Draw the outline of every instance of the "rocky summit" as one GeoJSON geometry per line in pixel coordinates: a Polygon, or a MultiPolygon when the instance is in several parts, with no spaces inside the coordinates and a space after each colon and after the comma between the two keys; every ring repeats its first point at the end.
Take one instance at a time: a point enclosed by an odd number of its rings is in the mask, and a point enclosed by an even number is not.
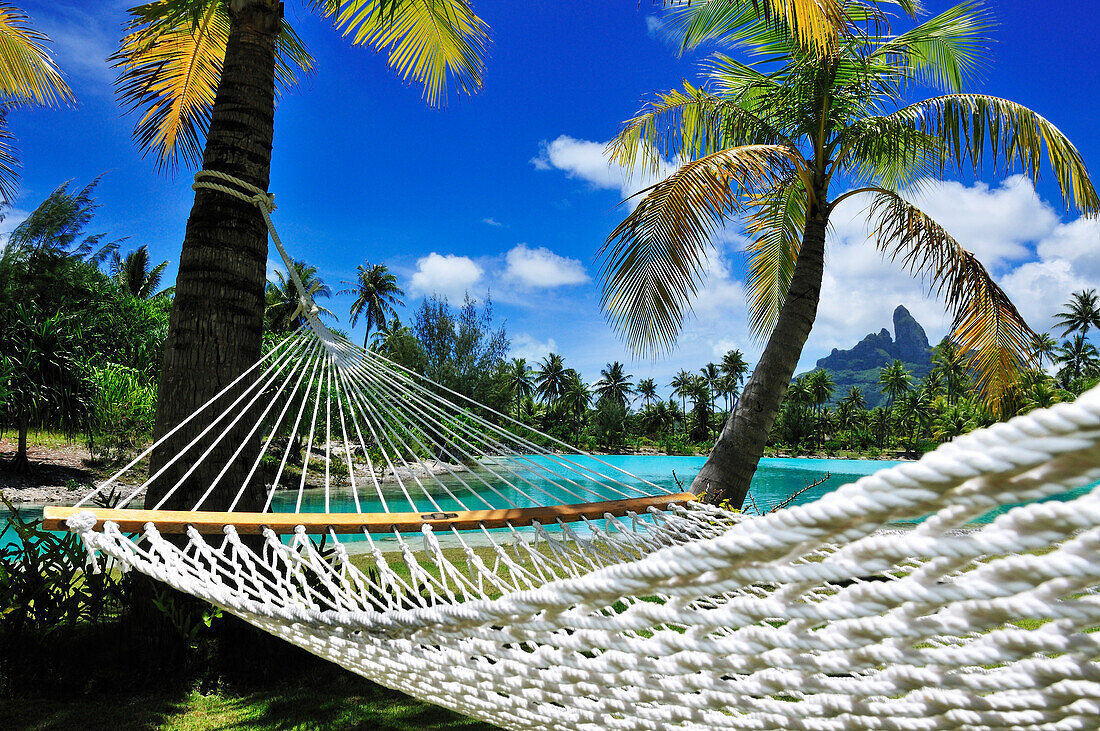
{"type": "Polygon", "coordinates": [[[931,369],[931,348],[925,331],[904,306],[898,305],[893,314],[893,338],[885,327],[877,333],[870,333],[849,350],[833,349],[829,355],[817,361],[816,368],[829,370],[837,386],[833,401],[837,401],[847,393],[851,386],[858,386],[862,389],[869,408],[886,403],[886,398],[881,392],[878,384],[879,370],[896,359],[902,361],[913,376],[914,383],[925,376],[931,369]]]}

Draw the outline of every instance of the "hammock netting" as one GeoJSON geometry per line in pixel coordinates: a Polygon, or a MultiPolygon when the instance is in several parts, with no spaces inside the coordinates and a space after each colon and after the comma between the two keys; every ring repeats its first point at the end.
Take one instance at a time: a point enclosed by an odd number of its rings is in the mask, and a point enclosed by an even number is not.
{"type": "MultiPolygon", "coordinates": [[[[694,501],[677,489],[636,478],[595,456],[586,455],[328,332],[303,295],[306,328],[269,349],[263,359],[72,509],[47,509],[47,518],[81,535],[98,565],[138,570],[383,685],[501,726],[518,729],[1096,729],[1100,721],[1100,488],[1100,391],[957,438],[919,460],[874,473],[811,502],[753,517],[694,501]]],[[[267,218],[271,198],[256,199],[267,218]]]]}

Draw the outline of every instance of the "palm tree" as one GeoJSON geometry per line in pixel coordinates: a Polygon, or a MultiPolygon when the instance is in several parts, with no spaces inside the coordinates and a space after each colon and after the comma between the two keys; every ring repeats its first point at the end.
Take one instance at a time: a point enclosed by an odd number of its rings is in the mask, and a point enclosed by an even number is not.
{"type": "Polygon", "coordinates": [[[654,379],[650,378],[646,378],[639,381],[637,389],[638,394],[642,397],[644,407],[648,407],[652,401],[657,397],[657,388],[654,379]]]}
{"type": "Polygon", "coordinates": [[[7,128],[7,111],[22,105],[57,106],[74,102],[75,98],[49,54],[47,46],[51,39],[31,26],[30,19],[24,12],[5,1],[0,2],[0,116],[0,203],[10,204],[14,197],[18,176],[19,163],[13,137],[7,128]]]}
{"type": "Polygon", "coordinates": [[[825,405],[832,396],[836,389],[836,385],[828,371],[823,369],[810,372],[807,377],[807,385],[810,391],[811,397],[811,402],[815,408],[819,409],[825,405]]]}
{"type": "Polygon", "coordinates": [[[568,370],[564,366],[563,357],[559,354],[549,353],[541,362],[536,373],[536,392],[538,397],[549,406],[554,406],[564,394],[568,385],[568,370]]]}
{"type": "Polygon", "coordinates": [[[749,64],[718,54],[706,65],[706,85],[663,93],[626,124],[609,147],[612,160],[630,170],[660,171],[664,160],[685,161],[671,176],[644,191],[644,197],[612,234],[602,250],[603,306],[632,349],[651,352],[671,347],[705,274],[710,239],[731,219],[746,218],[750,231],[750,321],[757,336],[768,339],[759,363],[692,490],[712,500],[741,504],[816,315],[824,266],[825,235],[835,206],[854,195],[867,199],[873,241],[879,250],[928,280],[955,314],[954,338],[968,355],[982,392],[994,403],[1025,363],[1031,330],[979,260],[902,194],[919,177],[941,176],[948,168],[971,169],[1016,165],[1034,180],[1044,147],[1065,198],[1090,215],[1100,210],[1100,203],[1079,153],[1061,132],[1041,116],[1009,100],[961,92],[985,55],[987,18],[979,6],[958,5],[897,36],[889,33],[878,2],[839,0],[852,33],[841,35],[834,52],[824,56],[807,54],[787,29],[746,12],[724,24],[697,21],[707,6],[689,7],[679,16],[686,40],[728,40],[754,54],[749,64]],[[947,93],[903,106],[910,88],[922,83],[947,93]],[[847,189],[838,196],[830,191],[834,183],[847,189]]]}
{"type": "MultiPolygon", "coordinates": [[[[301,301],[296,288],[290,275],[276,269],[276,281],[269,281],[265,289],[265,319],[268,329],[276,333],[290,333],[306,324],[301,301]]],[[[296,274],[309,295],[314,299],[331,297],[331,290],[318,275],[317,268],[297,259],[293,264],[296,274]]],[[[332,311],[319,307],[319,315],[335,317],[332,311]]]]}
{"type": "Polygon", "coordinates": [[[111,253],[110,274],[120,288],[137,298],[144,299],[168,295],[175,289],[171,287],[157,291],[168,263],[164,261],[150,269],[148,247],[144,245],[128,253],[123,259],[116,249],[111,253]]]}
{"type": "Polygon", "coordinates": [[[575,438],[579,444],[584,419],[591,400],[592,394],[589,388],[575,371],[569,370],[567,374],[563,392],[557,402],[564,411],[574,417],[575,427],[575,438]]]}
{"type": "Polygon", "coordinates": [[[748,363],[745,360],[742,351],[738,349],[734,349],[727,352],[723,357],[721,365],[721,369],[726,375],[732,379],[734,386],[731,392],[739,391],[741,385],[749,369],[748,363]]]}
{"type": "Polygon", "coordinates": [[[943,382],[947,390],[948,401],[953,404],[957,401],[963,386],[968,380],[968,372],[965,357],[958,345],[951,338],[945,338],[933,349],[932,360],[935,365],[934,371],[942,376],[943,382]]]}
{"type": "Polygon", "coordinates": [[[594,390],[600,400],[608,399],[625,408],[629,400],[629,396],[635,392],[631,381],[632,375],[624,373],[625,367],[621,362],[616,361],[607,364],[606,368],[601,370],[601,378],[596,382],[594,390]]]}
{"type": "Polygon", "coordinates": [[[866,401],[864,397],[862,389],[858,386],[851,386],[847,394],[840,401],[841,406],[845,407],[851,410],[858,411],[866,408],[866,401]]]}
{"type": "Polygon", "coordinates": [[[1063,365],[1058,375],[1066,387],[1075,380],[1097,368],[1100,363],[1100,351],[1080,333],[1072,339],[1063,343],[1058,352],[1058,359],[1063,365]]]}
{"type": "Polygon", "coordinates": [[[691,386],[693,377],[691,373],[682,368],[673,379],[669,382],[672,389],[672,396],[681,398],[681,406],[683,411],[686,412],[686,398],[691,386]]]}
{"type": "Polygon", "coordinates": [[[1056,314],[1055,326],[1063,328],[1063,338],[1071,333],[1078,332],[1083,336],[1087,335],[1090,328],[1100,328],[1100,305],[1098,305],[1098,297],[1095,289],[1091,289],[1073,293],[1069,302],[1066,303],[1064,310],[1056,314]]]}
{"type": "Polygon", "coordinates": [[[1031,354],[1036,359],[1039,370],[1042,370],[1044,359],[1050,362],[1053,362],[1058,345],[1056,340],[1048,333],[1036,333],[1031,342],[1031,354]]]}
{"type": "MultiPolygon", "coordinates": [[[[113,61],[120,74],[116,86],[121,101],[138,119],[133,136],[140,147],[154,156],[160,167],[173,168],[180,163],[230,175],[264,191],[269,186],[276,92],[291,87],[297,74],[310,70],[313,59],[283,15],[282,0],[162,0],[132,8],[130,24],[113,61]]],[[[155,433],[162,436],[260,358],[264,308],[264,280],[268,232],[257,206],[212,189],[198,188],[187,222],[161,379],[155,433]]],[[[388,52],[388,62],[400,76],[423,85],[425,100],[434,106],[446,96],[449,78],[465,93],[479,89],[487,29],[465,0],[318,0],[303,6],[319,13],[353,43],[388,52]]],[[[158,469],[210,421],[199,417],[154,453],[152,469],[158,469]]],[[[197,491],[209,485],[209,474],[199,469],[162,507],[193,506],[197,491]]],[[[158,501],[186,470],[179,462],[149,487],[149,500],[158,501]]],[[[238,504],[239,509],[258,509],[264,498],[263,484],[253,480],[238,504]]],[[[229,501],[228,476],[209,497],[210,506],[229,501]]],[[[206,461],[216,465],[219,454],[206,461]]]]}
{"type": "Polygon", "coordinates": [[[894,360],[891,364],[880,369],[878,382],[881,388],[881,392],[889,396],[889,403],[888,407],[892,407],[898,396],[910,390],[912,380],[911,375],[901,360],[894,360]]]}
{"type": "Polygon", "coordinates": [[[386,316],[395,314],[395,306],[403,306],[404,302],[400,298],[406,293],[398,286],[396,278],[383,263],[372,266],[369,262],[365,265],[358,265],[356,282],[342,282],[351,285],[350,289],[341,290],[338,294],[355,294],[356,298],[350,308],[350,325],[355,326],[360,316],[364,316],[366,329],[364,343],[366,348],[372,327],[381,326],[386,320],[386,316]]]}
{"type": "MultiPolygon", "coordinates": [[[[721,376],[721,372],[718,365],[714,363],[707,363],[701,370],[701,374],[711,394],[712,399],[716,398],[720,394],[719,383],[721,376]]],[[[711,405],[713,406],[713,400],[711,405]]]]}
{"type": "Polygon", "coordinates": [[[531,398],[534,393],[533,371],[527,365],[525,358],[514,358],[505,370],[505,391],[513,405],[515,414],[518,419],[520,405],[523,400],[531,398]]]}
{"type": "Polygon", "coordinates": [[[905,392],[897,405],[898,416],[901,421],[909,423],[911,428],[905,450],[909,453],[920,437],[921,432],[925,430],[932,422],[936,414],[931,393],[925,389],[921,388],[905,392]]]}

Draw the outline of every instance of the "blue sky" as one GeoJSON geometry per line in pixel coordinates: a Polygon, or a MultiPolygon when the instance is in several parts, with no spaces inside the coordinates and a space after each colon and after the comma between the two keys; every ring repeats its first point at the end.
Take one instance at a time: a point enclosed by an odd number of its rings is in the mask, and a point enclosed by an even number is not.
{"type": "MultiPolygon", "coordinates": [[[[475,1],[475,8],[493,29],[482,92],[431,110],[422,103],[419,89],[405,85],[369,50],[350,46],[297,0],[288,0],[286,13],[317,59],[315,71],[282,100],[277,114],[271,188],[277,198],[276,224],[292,255],[309,260],[337,290],[361,262],[384,262],[397,273],[411,309],[425,293],[442,292],[454,299],[491,290],[497,317],[505,321],[516,353],[534,360],[553,348],[592,381],[607,360],[625,359],[629,372],[665,383],[680,368],[696,369],[735,346],[755,358],[761,346],[749,338],[745,325],[742,259],[736,234],[719,243],[705,294],[673,354],[655,360],[631,358],[600,314],[593,256],[625,212],[618,202],[636,187],[601,158],[603,145],[650,94],[694,77],[697,57],[682,57],[653,34],[656,7],[631,1],[588,3],[475,1]]],[[[69,179],[80,185],[103,173],[98,195],[102,207],[94,228],[128,240],[123,249],[148,244],[155,261],[168,260],[173,274],[190,205],[192,169],[160,174],[130,141],[134,118],[121,115],[104,58],[114,50],[130,0],[95,2],[31,2],[22,6],[54,40],[54,53],[80,100],[73,109],[18,109],[8,117],[24,163],[21,192],[0,231],[8,230],[56,186],[69,179]]],[[[1100,225],[1066,213],[1050,174],[1035,189],[1028,181],[996,175],[932,186],[916,201],[985,261],[1036,329],[1049,329],[1050,316],[1075,288],[1100,286],[1100,225]]],[[[1100,18],[1065,0],[1042,6],[1016,0],[992,4],[997,22],[990,66],[972,90],[1013,99],[1041,112],[1076,143],[1095,176],[1100,168],[1100,138],[1096,136],[1095,100],[1100,97],[1100,65],[1095,63],[1100,18]]],[[[868,244],[856,204],[836,211],[819,319],[802,359],[804,369],[834,347],[848,347],[868,332],[889,326],[893,307],[904,303],[936,339],[948,325],[942,306],[896,266],[882,260],[868,244]]],[[[337,297],[326,305],[343,316],[351,298],[337,297]]],[[[928,2],[933,12],[949,3],[928,2]]]]}

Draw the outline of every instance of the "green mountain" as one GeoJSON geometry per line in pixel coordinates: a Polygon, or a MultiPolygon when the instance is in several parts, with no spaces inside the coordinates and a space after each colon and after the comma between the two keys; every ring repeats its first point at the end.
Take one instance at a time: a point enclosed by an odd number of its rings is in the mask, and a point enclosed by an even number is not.
{"type": "Polygon", "coordinates": [[[887,398],[881,392],[878,382],[879,370],[896,359],[902,361],[913,376],[914,384],[926,375],[932,369],[931,354],[932,350],[923,327],[916,321],[904,306],[898,305],[893,314],[894,337],[885,327],[879,333],[870,333],[852,348],[848,350],[833,349],[829,355],[817,361],[816,368],[829,370],[837,387],[834,402],[844,396],[852,386],[860,386],[869,408],[886,404],[887,398]]]}

